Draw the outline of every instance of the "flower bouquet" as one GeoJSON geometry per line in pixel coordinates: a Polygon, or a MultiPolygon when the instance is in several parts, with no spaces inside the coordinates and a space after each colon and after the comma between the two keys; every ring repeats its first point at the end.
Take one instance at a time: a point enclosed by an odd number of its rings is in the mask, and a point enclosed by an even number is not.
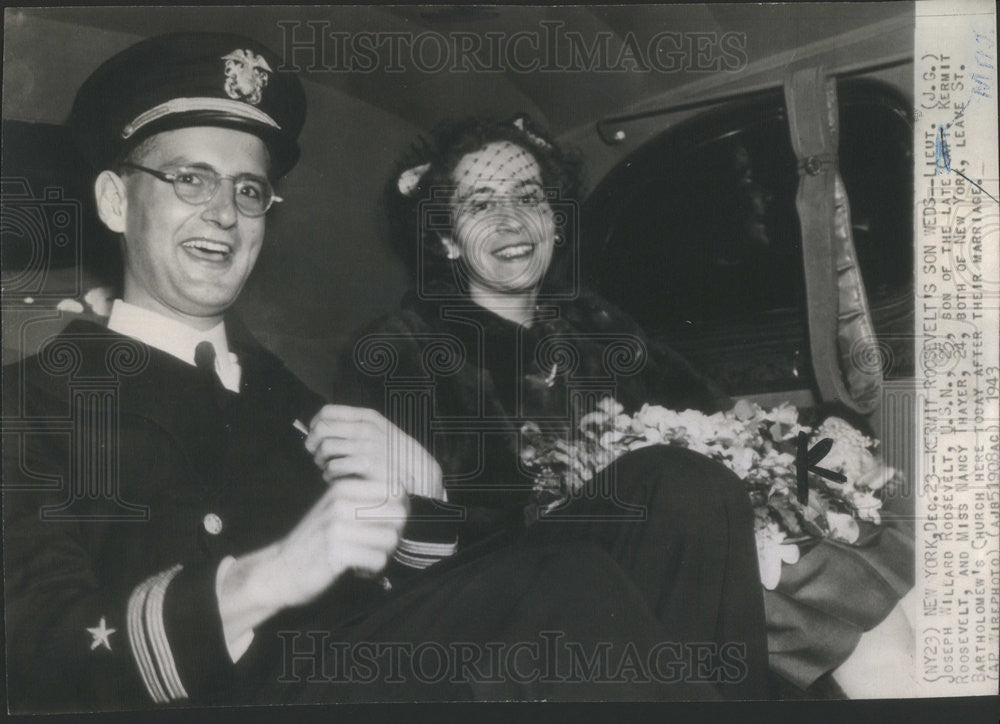
{"type": "Polygon", "coordinates": [[[782,562],[792,564],[799,560],[799,544],[827,538],[849,543],[857,542],[861,532],[859,521],[879,526],[882,490],[899,480],[899,472],[885,466],[876,453],[878,443],[838,417],[829,417],[816,426],[804,425],[796,408],[786,404],[768,411],[743,399],[730,410],[709,415],[691,409],[680,412],[646,404],[634,415],[625,414],[621,405],[611,398],[604,398],[594,412],[584,415],[568,436],[565,431],[545,432],[531,421],[522,426],[522,461],[535,477],[535,492],[543,506],[556,507],[624,453],[654,444],[681,445],[724,464],[744,481],[754,510],[756,540],[762,583],[772,591],[780,579],[782,562]]]}

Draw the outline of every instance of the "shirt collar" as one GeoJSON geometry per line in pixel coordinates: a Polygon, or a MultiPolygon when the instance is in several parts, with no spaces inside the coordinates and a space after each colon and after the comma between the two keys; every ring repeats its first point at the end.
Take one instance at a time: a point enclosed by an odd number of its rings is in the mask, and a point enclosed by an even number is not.
{"type": "Polygon", "coordinates": [[[207,340],[213,344],[220,367],[225,365],[231,360],[224,321],[205,331],[197,330],[179,321],[135,305],[116,299],[113,304],[108,323],[108,329],[130,337],[169,354],[191,365],[195,365],[194,351],[198,343],[207,340]]]}

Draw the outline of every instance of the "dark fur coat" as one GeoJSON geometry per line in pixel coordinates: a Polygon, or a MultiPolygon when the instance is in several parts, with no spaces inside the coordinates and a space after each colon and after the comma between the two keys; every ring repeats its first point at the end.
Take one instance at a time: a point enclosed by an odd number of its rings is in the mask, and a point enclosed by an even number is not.
{"type": "Polygon", "coordinates": [[[605,396],[613,396],[631,413],[647,402],[679,409],[695,408],[710,412],[725,404],[724,397],[672,350],[654,347],[636,323],[620,310],[593,293],[569,301],[539,304],[533,325],[525,328],[468,301],[422,299],[412,292],[405,296],[399,310],[374,322],[357,335],[338,367],[336,400],[377,409],[430,450],[443,468],[450,500],[467,508],[470,517],[462,533],[472,540],[506,522],[519,518],[533,483],[520,464],[520,425],[529,420],[548,427],[567,428],[605,396]]]}

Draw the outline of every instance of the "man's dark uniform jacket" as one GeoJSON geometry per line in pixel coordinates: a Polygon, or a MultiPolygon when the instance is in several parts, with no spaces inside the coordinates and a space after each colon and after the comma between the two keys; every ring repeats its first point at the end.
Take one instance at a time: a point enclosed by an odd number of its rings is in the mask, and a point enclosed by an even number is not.
{"type": "Polygon", "coordinates": [[[6,632],[11,710],[147,707],[150,701],[223,701],[234,671],[224,640],[215,590],[217,569],[223,556],[243,554],[275,541],[292,529],[325,487],[292,422],[307,422],[323,403],[233,320],[226,321],[230,344],[242,367],[241,394],[231,393],[201,369],[93,323],[78,319],[32,357],[4,369],[4,533],[6,632]]]}

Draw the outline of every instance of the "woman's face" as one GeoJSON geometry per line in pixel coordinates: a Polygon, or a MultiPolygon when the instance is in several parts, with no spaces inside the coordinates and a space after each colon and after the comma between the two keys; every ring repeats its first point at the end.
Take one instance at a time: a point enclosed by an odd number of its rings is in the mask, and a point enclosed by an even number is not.
{"type": "Polygon", "coordinates": [[[460,260],[471,284],[485,291],[507,293],[531,290],[539,286],[552,260],[555,238],[555,224],[542,182],[541,169],[533,154],[516,144],[500,140],[464,156],[456,166],[452,176],[456,189],[452,203],[453,235],[442,238],[449,256],[460,260]]]}

